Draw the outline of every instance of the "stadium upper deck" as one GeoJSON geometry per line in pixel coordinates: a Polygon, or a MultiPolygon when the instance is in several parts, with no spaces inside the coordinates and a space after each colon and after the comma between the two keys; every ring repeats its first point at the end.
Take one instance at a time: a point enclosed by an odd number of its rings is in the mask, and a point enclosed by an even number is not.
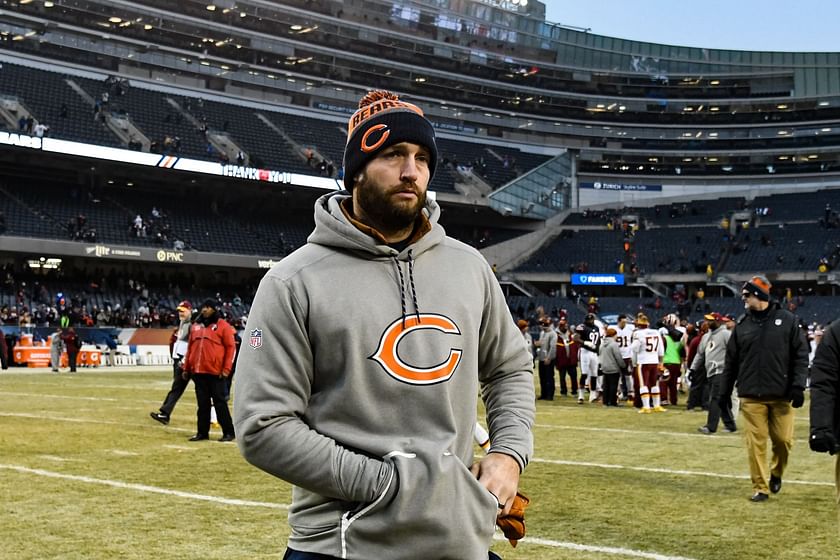
{"type": "Polygon", "coordinates": [[[1,48],[89,65],[101,70],[272,100],[296,106],[348,110],[363,88],[386,87],[422,99],[438,122],[456,132],[580,150],[579,171],[599,177],[619,175],[637,178],[649,175],[735,176],[795,173],[820,174],[834,172],[840,155],[840,53],[772,53],[700,49],[614,39],[544,22],[539,1],[516,11],[469,0],[455,0],[435,9],[419,2],[257,1],[225,2],[146,0],[131,2],[83,0],[23,3],[3,0],[1,48]]]}
{"type": "MultiPolygon", "coordinates": [[[[136,82],[126,95],[110,101],[136,119],[139,130],[156,137],[183,124],[183,153],[199,158],[206,145],[189,115],[227,133],[270,167],[286,169],[301,164],[294,151],[319,134],[318,146],[334,162],[341,156],[343,121],[363,90],[387,87],[420,102],[441,130],[442,154],[474,159],[484,155],[489,165],[517,158],[525,171],[568,148],[575,155],[571,178],[558,177],[558,185],[578,192],[568,199],[581,205],[623,202],[624,191],[651,186],[648,201],[680,195],[685,200],[708,186],[741,191],[773,182],[789,187],[840,184],[840,56],[836,53],[760,53],[695,49],[615,39],[547,23],[539,17],[539,1],[535,12],[502,10],[473,0],[450,0],[432,10],[428,2],[364,0],[207,1],[193,0],[56,0],[50,3],[0,0],[0,54],[5,62],[0,82],[54,120],[60,93],[72,115],[62,125],[83,124],[71,132],[84,141],[119,146],[120,140],[86,116],[81,124],[79,98],[97,96],[98,84],[82,78],[110,75],[136,82]],[[265,134],[253,108],[268,104],[288,118],[265,113],[285,134],[265,134]],[[180,105],[184,123],[155,120],[150,109],[171,101],[180,105]],[[28,80],[15,60],[26,58],[30,68],[53,65],[51,75],[28,80]],[[300,114],[323,121],[309,128],[300,114]],[[203,98],[203,107],[186,102],[203,98]]],[[[713,262],[717,271],[741,273],[774,265],[780,273],[813,283],[815,261],[835,248],[837,237],[800,223],[788,229],[803,241],[786,261],[770,248],[713,255],[714,248],[696,243],[699,254],[669,260],[657,238],[670,239],[666,223],[662,230],[643,233],[639,239],[664,251],[640,255],[638,264],[655,280],[670,281],[685,268],[685,282],[705,282],[706,276],[693,265],[713,262]]],[[[287,252],[276,231],[255,229],[248,239],[216,239],[205,233],[214,216],[200,209],[171,223],[188,251],[273,255],[287,252]]],[[[476,218],[465,204],[449,229],[475,241],[505,239],[515,231],[491,232],[489,223],[511,224],[498,216],[476,218]]],[[[57,217],[50,224],[39,218],[20,227],[60,226],[67,218],[51,205],[21,197],[8,211],[10,235],[30,207],[57,217]]],[[[571,242],[551,265],[545,258],[530,281],[568,282],[571,242]]],[[[103,213],[98,239],[124,244],[125,224],[108,226],[103,213]]],[[[536,258],[553,247],[527,239],[516,255],[536,258]]],[[[142,210],[140,201],[115,197],[125,220],[142,210]]],[[[502,167],[489,187],[502,188],[517,178],[502,167]]],[[[110,184],[101,170],[95,174],[77,173],[82,180],[110,184]]],[[[719,233],[712,219],[701,224],[713,238],[719,233]]],[[[615,234],[578,235],[585,248],[597,237],[615,234]]],[[[615,266],[620,254],[605,256],[604,269],[615,266]]],[[[19,184],[16,176],[3,178],[11,193],[19,184]]],[[[273,207],[290,210],[279,195],[273,207]]],[[[689,242],[704,234],[685,230],[689,242]]],[[[128,182],[133,170],[116,170],[128,182]]],[[[206,184],[209,195],[223,187],[206,184]]],[[[556,189],[538,196],[555,197],[556,189]]]]}

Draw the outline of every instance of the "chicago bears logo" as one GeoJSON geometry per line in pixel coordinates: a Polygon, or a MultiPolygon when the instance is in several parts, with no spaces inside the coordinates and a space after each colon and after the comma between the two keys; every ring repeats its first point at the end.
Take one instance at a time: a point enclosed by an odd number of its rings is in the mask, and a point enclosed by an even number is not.
{"type": "Polygon", "coordinates": [[[387,125],[383,124],[377,124],[370,127],[362,136],[360,145],[363,152],[368,153],[376,151],[388,139],[390,132],[387,125]],[[380,137],[373,144],[369,144],[371,134],[382,131],[383,131],[380,137]]]}
{"type": "Polygon", "coordinates": [[[457,368],[464,350],[457,348],[450,348],[448,356],[443,362],[429,367],[422,367],[410,364],[403,360],[399,354],[398,350],[400,342],[406,337],[421,330],[433,330],[453,335],[462,335],[455,322],[444,316],[435,314],[420,314],[419,318],[415,315],[405,318],[399,317],[387,327],[382,335],[376,352],[369,358],[375,361],[391,376],[400,381],[415,385],[429,385],[447,381],[453,374],[457,368]]]}

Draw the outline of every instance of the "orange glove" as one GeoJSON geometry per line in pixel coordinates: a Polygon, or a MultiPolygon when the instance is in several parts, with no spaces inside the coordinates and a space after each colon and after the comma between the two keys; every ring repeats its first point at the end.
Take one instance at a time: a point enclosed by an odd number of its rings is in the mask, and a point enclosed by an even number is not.
{"type": "Polygon", "coordinates": [[[511,510],[508,515],[497,517],[497,525],[514,548],[517,546],[519,540],[525,536],[525,526],[524,522],[525,510],[531,500],[523,494],[517,491],[511,510]]]}

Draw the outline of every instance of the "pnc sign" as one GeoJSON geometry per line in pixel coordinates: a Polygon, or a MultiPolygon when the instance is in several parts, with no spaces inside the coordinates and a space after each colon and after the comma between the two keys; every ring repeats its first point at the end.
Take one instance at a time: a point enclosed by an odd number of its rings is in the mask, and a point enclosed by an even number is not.
{"type": "Polygon", "coordinates": [[[156,257],[159,262],[167,262],[182,263],[184,258],[184,253],[179,251],[158,250],[156,253],[156,257]]]}

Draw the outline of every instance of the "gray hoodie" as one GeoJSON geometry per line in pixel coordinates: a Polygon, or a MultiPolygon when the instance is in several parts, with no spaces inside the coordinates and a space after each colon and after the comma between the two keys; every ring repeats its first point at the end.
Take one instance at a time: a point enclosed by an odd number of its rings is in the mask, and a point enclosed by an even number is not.
{"type": "Polygon", "coordinates": [[[616,374],[622,372],[626,366],[624,360],[621,355],[620,349],[617,342],[614,337],[608,337],[606,336],[602,339],[599,351],[599,365],[604,374],[616,374]]]}
{"type": "Polygon", "coordinates": [[[717,328],[704,334],[701,339],[694,359],[689,368],[695,371],[701,371],[705,369],[707,378],[723,373],[725,364],[726,352],[728,342],[731,336],[731,331],[724,325],[719,325],[717,328]]]}
{"type": "Polygon", "coordinates": [[[497,501],[468,471],[474,456],[473,437],[479,390],[485,403],[492,451],[509,454],[524,468],[531,456],[534,407],[532,363],[491,269],[477,251],[447,236],[437,221],[441,210],[432,200],[425,208],[432,230],[400,252],[375,240],[352,225],[338,206],[347,194],[329,193],[316,201],[315,228],[306,245],[275,265],[262,280],[252,306],[237,367],[233,406],[238,446],[248,462],[294,485],[289,515],[291,548],[349,559],[433,559],[486,560],[495,525],[497,501]]]}

